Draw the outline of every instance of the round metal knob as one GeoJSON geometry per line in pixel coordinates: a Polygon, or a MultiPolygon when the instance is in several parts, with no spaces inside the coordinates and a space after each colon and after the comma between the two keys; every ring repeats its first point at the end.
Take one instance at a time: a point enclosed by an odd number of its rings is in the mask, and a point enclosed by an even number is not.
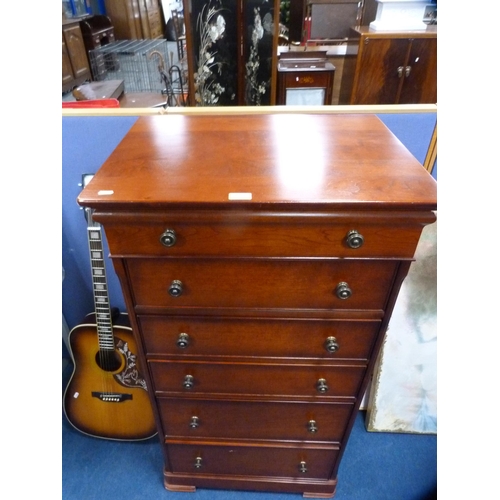
{"type": "Polygon", "coordinates": [[[186,333],[180,333],[179,335],[176,343],[178,347],[183,349],[188,347],[190,342],[189,335],[186,333]]]}
{"type": "Polygon", "coordinates": [[[190,422],[189,426],[193,429],[199,427],[199,417],[195,416],[192,416],[190,422]]]}
{"type": "Polygon", "coordinates": [[[183,290],[183,285],[181,281],[177,280],[173,280],[170,285],[168,292],[173,297],[178,297],[182,294],[183,290]]]}
{"type": "Polygon", "coordinates": [[[325,379],[322,378],[317,381],[316,386],[317,391],[322,394],[327,392],[329,388],[325,379]]]}
{"type": "Polygon", "coordinates": [[[200,457],[196,457],[194,465],[195,470],[196,469],[201,469],[202,465],[202,458],[200,457]]]}
{"type": "Polygon", "coordinates": [[[301,461],[299,465],[299,471],[302,473],[307,473],[307,468],[306,463],[305,461],[301,461]]]}
{"type": "Polygon", "coordinates": [[[340,299],[344,300],[350,298],[352,294],[352,291],[349,286],[348,283],[344,282],[340,282],[337,286],[335,292],[337,297],[340,299]]]}
{"type": "Polygon", "coordinates": [[[356,230],[352,230],[347,233],[346,240],[347,245],[351,248],[354,249],[360,248],[363,244],[364,243],[364,239],[362,235],[356,230]]]}
{"type": "Polygon", "coordinates": [[[314,420],[310,420],[308,423],[308,432],[315,433],[318,431],[318,426],[317,428],[316,421],[314,420]]]}
{"type": "Polygon", "coordinates": [[[160,243],[166,247],[171,247],[175,245],[177,241],[176,234],[175,230],[171,229],[166,229],[164,233],[160,236],[160,243]]]}
{"type": "Polygon", "coordinates": [[[184,378],[183,387],[188,390],[193,388],[194,384],[194,377],[191,375],[186,375],[184,378]]]}
{"type": "Polygon", "coordinates": [[[339,345],[335,337],[331,336],[326,339],[325,344],[325,349],[330,353],[334,353],[339,349],[339,345]]]}

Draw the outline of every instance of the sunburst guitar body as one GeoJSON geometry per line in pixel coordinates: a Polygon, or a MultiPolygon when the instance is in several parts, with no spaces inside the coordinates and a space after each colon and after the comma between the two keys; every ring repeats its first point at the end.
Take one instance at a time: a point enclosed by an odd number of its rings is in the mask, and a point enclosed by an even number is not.
{"type": "Polygon", "coordinates": [[[89,245],[95,312],[87,315],[83,323],[72,329],[69,335],[69,346],[74,365],[74,370],[63,397],[63,406],[66,417],[74,428],[85,434],[99,438],[119,440],[142,440],[150,438],[157,433],[152,407],[149,398],[147,384],[137,363],[137,346],[126,314],[121,313],[113,314],[109,301],[103,250],[101,225],[92,220],[91,209],[86,209],[88,239],[89,245]]]}
{"type": "Polygon", "coordinates": [[[64,395],[64,412],[70,424],[82,433],[95,437],[117,440],[143,440],[153,437],[156,433],[155,422],[147,390],[146,382],[138,369],[136,355],[136,345],[126,314],[120,314],[119,318],[113,322],[113,334],[114,350],[102,352],[98,342],[96,316],[93,312],[85,318],[83,323],[72,329],[69,335],[69,344],[74,366],[73,372],[64,395]]]}

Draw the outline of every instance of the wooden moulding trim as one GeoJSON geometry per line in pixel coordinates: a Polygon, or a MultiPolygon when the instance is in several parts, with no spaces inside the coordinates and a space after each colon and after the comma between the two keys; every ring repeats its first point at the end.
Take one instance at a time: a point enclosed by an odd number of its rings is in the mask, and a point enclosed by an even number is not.
{"type": "Polygon", "coordinates": [[[70,108],[62,109],[62,116],[136,116],[161,115],[238,115],[261,114],[367,114],[391,113],[395,114],[408,113],[437,113],[437,104],[409,104],[407,105],[337,105],[315,106],[247,106],[201,107],[149,108],[88,108],[82,109],[70,108]]]}
{"type": "Polygon", "coordinates": [[[376,225],[382,223],[387,224],[387,220],[391,220],[391,225],[397,224],[407,226],[416,225],[420,226],[430,224],[436,220],[436,214],[432,211],[424,212],[411,210],[403,211],[354,211],[356,210],[323,212],[313,211],[288,211],[272,212],[264,210],[260,211],[253,208],[243,209],[232,209],[221,206],[219,210],[213,209],[185,211],[176,207],[172,208],[160,209],[153,211],[131,212],[129,207],[122,211],[107,212],[104,207],[94,213],[94,220],[107,225],[128,223],[132,222],[136,224],[153,223],[162,224],[166,222],[191,223],[219,223],[225,225],[244,222],[246,223],[283,224],[285,218],[287,223],[310,223],[316,225],[320,223],[325,224],[338,224],[354,222],[359,222],[376,225]]]}
{"type": "Polygon", "coordinates": [[[239,440],[221,439],[199,438],[195,439],[182,437],[175,437],[171,436],[165,438],[165,443],[183,445],[194,447],[201,446],[207,446],[223,448],[227,447],[231,448],[235,447],[266,448],[277,448],[281,449],[286,448],[294,450],[298,448],[302,450],[326,450],[339,451],[340,447],[340,443],[336,442],[319,442],[290,440],[285,441],[255,440],[239,440]]]}
{"type": "Polygon", "coordinates": [[[349,309],[343,310],[333,309],[280,309],[234,308],[184,307],[180,310],[179,307],[159,307],[135,305],[134,311],[138,315],[144,314],[151,315],[167,315],[172,317],[179,316],[198,316],[202,317],[231,318],[243,317],[247,318],[298,319],[335,319],[358,320],[376,320],[384,318],[384,310],[357,310],[349,309]]]}

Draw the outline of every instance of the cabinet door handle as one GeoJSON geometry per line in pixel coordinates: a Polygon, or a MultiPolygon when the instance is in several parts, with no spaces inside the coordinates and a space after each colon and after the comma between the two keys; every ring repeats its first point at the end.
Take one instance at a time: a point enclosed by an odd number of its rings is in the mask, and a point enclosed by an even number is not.
{"type": "Polygon", "coordinates": [[[318,431],[318,426],[317,428],[316,421],[314,420],[310,420],[308,423],[308,432],[315,433],[318,431]]]}
{"type": "Polygon", "coordinates": [[[166,247],[171,247],[175,245],[177,241],[177,239],[175,230],[171,229],[166,229],[164,233],[160,236],[160,243],[166,247]]]}
{"type": "Polygon", "coordinates": [[[405,77],[408,78],[411,72],[411,66],[406,66],[405,69],[405,77]]]}
{"type": "Polygon", "coordinates": [[[318,392],[323,394],[327,392],[329,388],[325,379],[321,378],[320,380],[319,378],[316,384],[316,388],[318,392]]]}
{"type": "Polygon", "coordinates": [[[193,388],[194,384],[194,377],[191,375],[186,375],[184,378],[183,387],[188,390],[193,388]]]}
{"type": "Polygon", "coordinates": [[[326,339],[325,344],[325,349],[330,353],[334,353],[339,349],[339,345],[336,338],[332,336],[326,339]]]}
{"type": "Polygon", "coordinates": [[[196,416],[192,416],[190,422],[189,426],[193,429],[198,428],[200,424],[199,419],[200,418],[196,416]]]}
{"type": "Polygon", "coordinates": [[[183,349],[188,347],[190,342],[190,339],[188,334],[186,333],[180,333],[179,335],[176,343],[178,347],[183,349]]]}
{"type": "Polygon", "coordinates": [[[402,78],[404,69],[404,66],[399,66],[397,69],[397,74],[399,78],[402,78]]]}
{"type": "Polygon", "coordinates": [[[196,469],[201,469],[202,465],[202,458],[200,457],[196,457],[194,465],[195,470],[196,469]]]}
{"type": "Polygon", "coordinates": [[[169,294],[173,297],[178,297],[182,294],[183,290],[183,285],[181,281],[179,280],[173,280],[170,285],[168,290],[169,294]]]}
{"type": "Polygon", "coordinates": [[[301,461],[299,465],[299,471],[302,473],[307,473],[307,465],[305,461],[301,461]]]}
{"type": "Polygon", "coordinates": [[[361,247],[363,245],[364,241],[364,237],[356,230],[352,230],[347,233],[346,240],[347,246],[352,249],[357,249],[361,247]]]}
{"type": "Polygon", "coordinates": [[[349,286],[348,283],[344,282],[340,282],[337,286],[335,291],[336,295],[339,299],[345,300],[351,297],[352,293],[352,291],[349,286]]]}

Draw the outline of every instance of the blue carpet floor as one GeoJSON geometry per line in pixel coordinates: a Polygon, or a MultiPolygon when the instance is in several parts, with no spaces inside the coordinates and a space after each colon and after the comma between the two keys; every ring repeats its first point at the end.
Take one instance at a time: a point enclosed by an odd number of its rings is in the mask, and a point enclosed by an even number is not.
{"type": "MultiPolygon", "coordinates": [[[[266,493],[199,489],[194,493],[176,493],[165,490],[163,486],[162,467],[163,460],[158,437],[142,442],[117,442],[91,438],[76,431],[63,416],[62,431],[62,500],[147,500],[291,500],[303,497],[296,494],[266,493]]],[[[364,422],[364,412],[360,412],[356,421],[339,470],[337,492],[334,500],[433,500],[437,498],[437,436],[366,432],[364,422]]],[[[63,372],[63,388],[69,379],[72,369],[71,363],[63,372]]]]}

